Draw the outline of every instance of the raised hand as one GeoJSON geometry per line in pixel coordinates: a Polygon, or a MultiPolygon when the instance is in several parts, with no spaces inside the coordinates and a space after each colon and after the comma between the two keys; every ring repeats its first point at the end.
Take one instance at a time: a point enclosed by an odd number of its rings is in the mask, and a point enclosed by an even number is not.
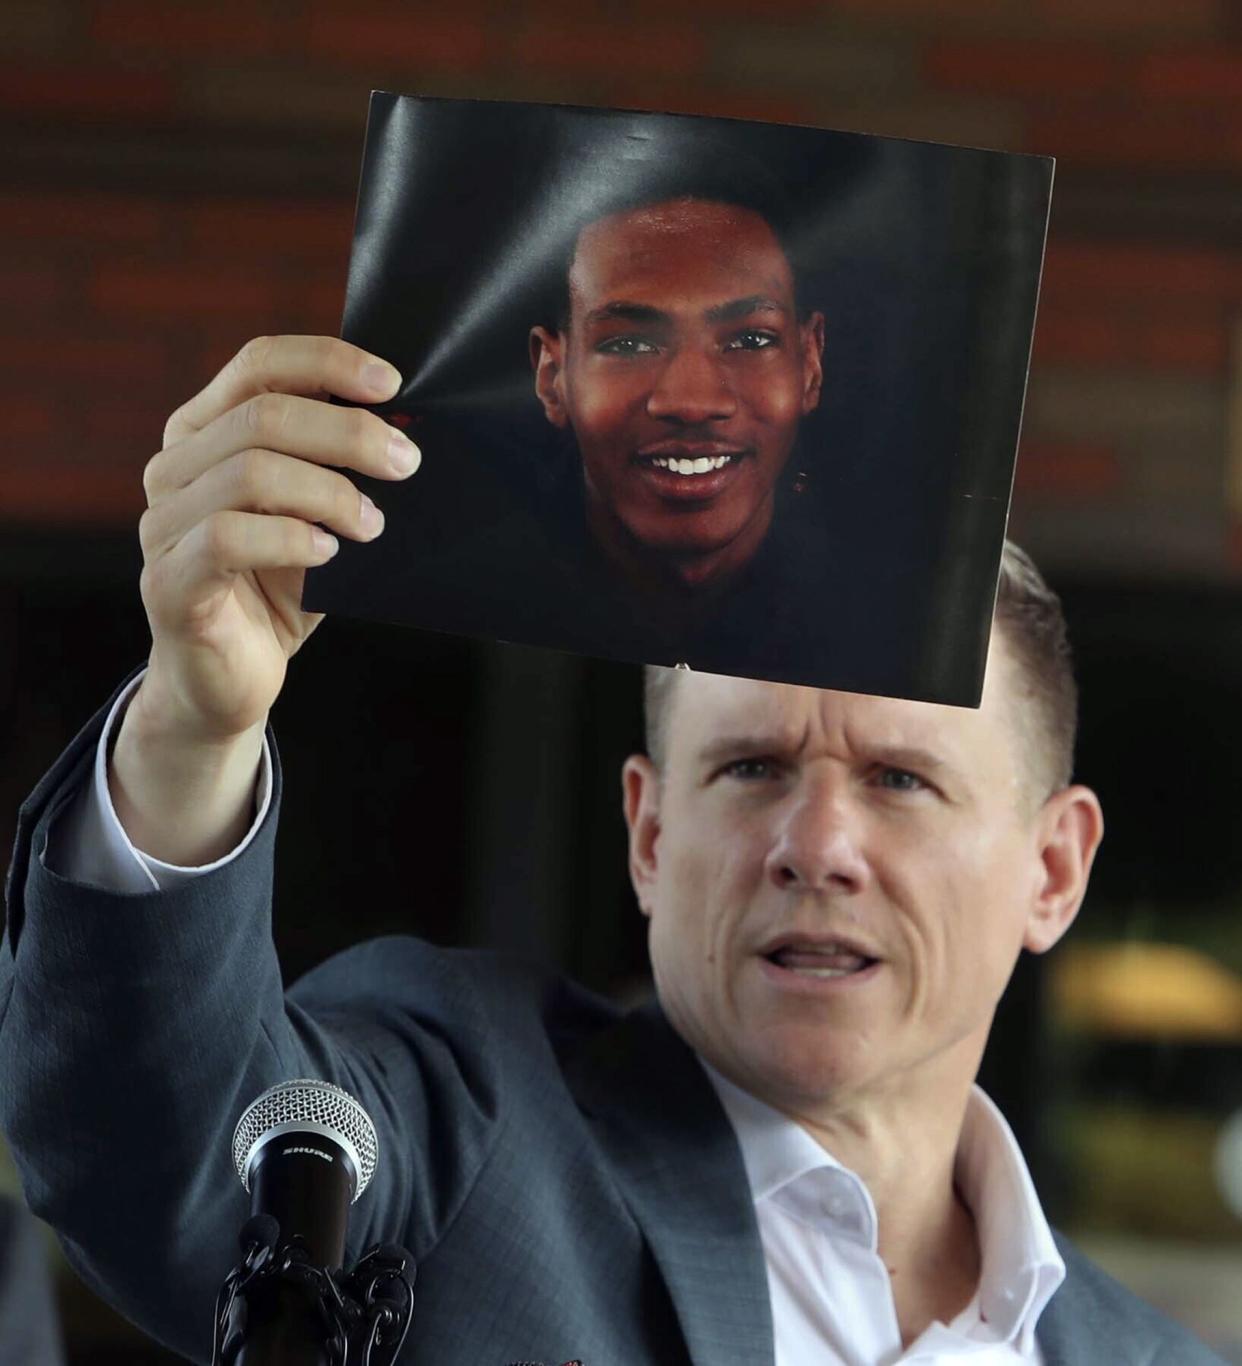
{"type": "Polygon", "coordinates": [[[274,337],[250,341],[203,390],[169,417],[163,449],[148,462],[144,480],[149,504],[139,526],[144,558],[141,591],[152,633],[151,664],[118,735],[111,774],[114,803],[131,838],[144,851],[173,862],[198,861],[221,852],[243,821],[267,714],[283,684],[288,662],[321,619],[299,609],[305,569],[330,560],[342,535],[363,542],[381,534],[383,515],[342,470],[395,480],[414,473],[420,452],[400,431],[361,409],[331,405],[328,396],[374,404],[392,396],[401,381],[393,367],[345,342],[327,337],[274,337]]]}

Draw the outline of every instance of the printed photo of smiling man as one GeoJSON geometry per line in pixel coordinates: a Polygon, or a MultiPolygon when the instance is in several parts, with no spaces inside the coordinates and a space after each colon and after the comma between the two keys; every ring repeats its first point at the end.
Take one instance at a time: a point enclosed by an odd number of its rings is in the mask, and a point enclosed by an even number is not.
{"type": "Polygon", "coordinates": [[[571,432],[580,460],[585,521],[604,561],[631,593],[648,599],[645,615],[691,637],[714,601],[747,577],[772,528],[779,484],[795,446],[801,421],[818,407],[823,378],[824,318],[821,311],[799,307],[794,269],[784,244],[775,190],[764,196],[752,178],[749,185],[736,176],[732,187],[687,181],[676,194],[654,189],[582,226],[566,274],[566,295],[555,327],[535,326],[529,336],[535,388],[547,419],[556,429],[571,432]]]}
{"type": "Polygon", "coordinates": [[[390,487],[367,488],[387,519],[376,545],[352,545],[307,578],[305,607],[648,664],[967,705],[977,704],[1020,421],[1052,174],[1048,160],[857,135],[702,118],[374,95],[342,335],[398,366],[402,390],[378,411],[414,439],[424,455],[417,501],[390,487]]]}

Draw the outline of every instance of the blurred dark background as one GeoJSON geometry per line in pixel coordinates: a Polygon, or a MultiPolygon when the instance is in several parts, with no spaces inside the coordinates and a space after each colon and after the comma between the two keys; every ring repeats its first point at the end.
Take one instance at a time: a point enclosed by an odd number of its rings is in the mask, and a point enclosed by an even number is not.
{"type": "MultiPolygon", "coordinates": [[[[1242,1362],[1242,1159],[1224,1136],[1242,1107],[1242,534],[1242,5],[1236,0],[751,0],[399,3],[266,0],[169,6],[152,0],[6,0],[0,74],[0,433],[0,827],[60,747],[146,651],[136,585],[141,472],[168,415],[253,333],[338,329],[368,91],[537,99],[736,115],[1049,154],[1059,163],[1012,526],[1065,596],[1084,695],[1079,774],[1101,791],[1110,826],[1088,903],[1069,941],[1046,959],[1021,965],[986,1062],[985,1081],[1020,1134],[1051,1215],[1119,1276],[1242,1362]]],[[[299,657],[275,719],[288,781],[278,869],[277,940],[289,976],[358,938],[391,930],[540,949],[597,988],[629,996],[645,989],[642,926],[626,884],[616,769],[640,732],[637,677],[618,666],[425,634],[328,622],[299,657]]],[[[60,1296],[72,1363],[167,1362],[62,1270],[60,1296]]]]}

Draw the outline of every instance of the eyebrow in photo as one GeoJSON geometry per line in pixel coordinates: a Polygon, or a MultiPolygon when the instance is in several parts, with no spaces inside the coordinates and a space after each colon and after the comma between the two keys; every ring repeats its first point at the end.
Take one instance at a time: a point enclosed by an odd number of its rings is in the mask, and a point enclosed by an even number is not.
{"type": "MultiPolygon", "coordinates": [[[[672,320],[672,314],[665,310],[649,305],[616,300],[591,311],[585,319],[587,324],[614,321],[626,321],[648,325],[669,324],[672,320]]],[[[702,315],[710,323],[734,321],[762,312],[775,312],[787,317],[789,310],[785,305],[767,295],[752,295],[711,306],[702,315]]]]}

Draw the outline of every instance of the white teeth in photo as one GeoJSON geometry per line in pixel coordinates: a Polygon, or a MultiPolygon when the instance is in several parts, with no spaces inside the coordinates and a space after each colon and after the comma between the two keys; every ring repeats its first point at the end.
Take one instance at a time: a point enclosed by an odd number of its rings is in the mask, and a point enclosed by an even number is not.
{"type": "Polygon", "coordinates": [[[665,469],[680,475],[688,475],[703,474],[721,469],[732,460],[732,456],[727,454],[715,457],[700,457],[693,459],[687,459],[672,457],[654,457],[652,463],[655,467],[665,469]]]}

